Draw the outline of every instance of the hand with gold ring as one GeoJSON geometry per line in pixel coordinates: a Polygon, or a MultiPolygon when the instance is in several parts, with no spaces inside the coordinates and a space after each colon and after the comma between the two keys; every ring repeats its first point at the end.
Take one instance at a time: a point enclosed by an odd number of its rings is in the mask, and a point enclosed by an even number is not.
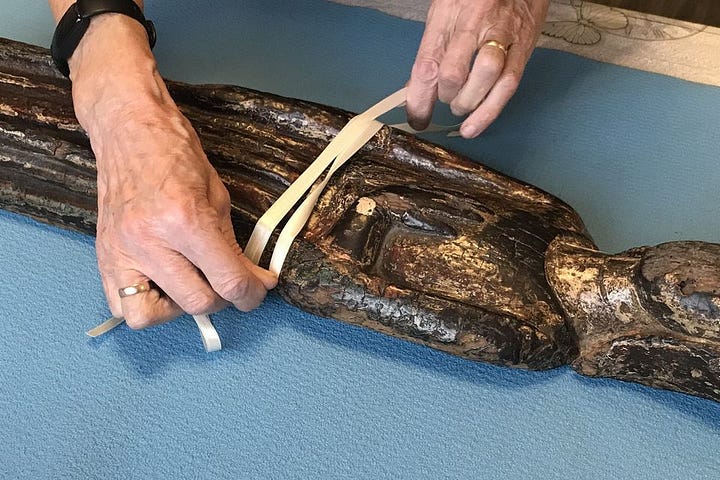
{"type": "Polygon", "coordinates": [[[436,99],[449,104],[453,113],[459,116],[468,115],[460,129],[460,134],[467,139],[478,135],[492,123],[516,91],[526,64],[533,50],[548,8],[549,0],[433,0],[428,15],[425,30],[408,83],[407,108],[408,122],[415,129],[422,130],[429,124],[436,99]]]}
{"type": "MultiPolygon", "coordinates": [[[[144,328],[168,321],[185,312],[194,315],[210,314],[232,304],[244,311],[257,307],[277,280],[274,274],[253,264],[244,255],[236,239],[230,215],[230,197],[217,172],[208,161],[195,131],[176,106],[156,68],[144,28],[132,18],[120,15],[100,15],[93,19],[87,32],[69,61],[75,114],[88,135],[96,157],[98,209],[96,249],[99,269],[112,316],[124,319],[130,328],[144,328]]],[[[57,19],[69,6],[69,1],[51,1],[57,19]]]]}

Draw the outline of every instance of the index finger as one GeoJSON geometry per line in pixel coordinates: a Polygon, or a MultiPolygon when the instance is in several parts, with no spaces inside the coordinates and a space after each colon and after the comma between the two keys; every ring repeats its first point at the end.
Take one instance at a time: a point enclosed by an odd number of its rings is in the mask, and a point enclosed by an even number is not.
{"type": "Polygon", "coordinates": [[[273,287],[275,283],[274,275],[252,264],[243,256],[241,248],[233,238],[230,242],[219,226],[193,230],[181,243],[180,253],[201,270],[215,292],[221,297],[230,302],[242,311],[248,311],[258,307],[266,295],[268,289],[273,287]]]}
{"type": "Polygon", "coordinates": [[[411,73],[408,85],[406,107],[408,122],[413,129],[422,130],[429,125],[434,105],[438,97],[438,82],[441,62],[446,50],[449,34],[445,29],[450,23],[447,17],[449,9],[438,9],[431,7],[425,29],[411,73]]]}

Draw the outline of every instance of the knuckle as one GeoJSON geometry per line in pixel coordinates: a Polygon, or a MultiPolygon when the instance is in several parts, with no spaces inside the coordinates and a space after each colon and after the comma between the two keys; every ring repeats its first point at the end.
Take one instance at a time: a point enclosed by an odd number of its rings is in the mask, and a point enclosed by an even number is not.
{"type": "Polygon", "coordinates": [[[142,216],[136,213],[129,213],[122,216],[118,223],[117,228],[121,237],[126,240],[133,240],[146,237],[148,228],[147,223],[143,220],[142,216]]]}
{"type": "Polygon", "coordinates": [[[215,207],[219,217],[224,218],[230,215],[232,207],[231,204],[231,198],[229,193],[227,189],[221,182],[216,195],[215,202],[215,207]]]}
{"type": "Polygon", "coordinates": [[[171,228],[184,229],[189,228],[193,228],[197,220],[197,216],[190,202],[185,201],[183,202],[174,202],[169,205],[162,212],[159,219],[163,224],[171,228]]]}
{"type": "Polygon", "coordinates": [[[482,70],[481,71],[493,74],[498,74],[501,72],[504,65],[502,60],[495,55],[486,55],[478,55],[476,62],[476,67],[482,70]]]}
{"type": "Polygon", "coordinates": [[[195,292],[185,298],[181,305],[185,312],[191,315],[199,315],[213,313],[215,309],[216,301],[215,296],[209,292],[202,291],[200,292],[195,292]]]}
{"type": "Polygon", "coordinates": [[[221,205],[229,207],[231,203],[231,197],[228,190],[222,182],[222,181],[218,176],[217,180],[218,184],[218,200],[221,205]]]}
{"type": "Polygon", "coordinates": [[[462,68],[458,66],[448,66],[450,67],[441,68],[439,76],[439,81],[444,84],[451,86],[455,86],[459,87],[465,82],[466,76],[466,71],[462,68]]]}
{"type": "Polygon", "coordinates": [[[216,290],[221,297],[234,303],[246,298],[250,292],[250,282],[247,276],[238,276],[227,280],[220,282],[216,290]]]}
{"type": "Polygon", "coordinates": [[[423,82],[430,83],[437,82],[440,69],[439,62],[433,58],[427,57],[421,57],[414,63],[412,75],[423,82]]]}
{"type": "Polygon", "coordinates": [[[462,116],[467,114],[471,112],[475,107],[469,103],[471,102],[464,100],[456,100],[451,103],[451,109],[452,113],[456,116],[462,116]]]}
{"type": "Polygon", "coordinates": [[[143,312],[131,312],[125,315],[125,321],[128,327],[133,330],[141,330],[148,327],[152,326],[154,323],[154,319],[149,315],[143,312]]]}
{"type": "Polygon", "coordinates": [[[237,241],[235,241],[231,244],[231,248],[235,254],[235,255],[240,256],[242,256],[244,253],[242,248],[237,241]]]}

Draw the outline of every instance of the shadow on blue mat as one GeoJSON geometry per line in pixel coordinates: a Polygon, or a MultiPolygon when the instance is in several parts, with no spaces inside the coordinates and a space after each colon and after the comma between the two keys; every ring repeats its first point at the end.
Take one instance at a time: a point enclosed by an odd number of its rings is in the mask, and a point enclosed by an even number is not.
{"type": "Polygon", "coordinates": [[[481,387],[491,385],[494,389],[517,390],[551,381],[565,375],[572,375],[572,379],[599,397],[613,393],[639,395],[698,420],[720,432],[720,404],[707,400],[683,394],[650,388],[642,385],[603,378],[584,377],[565,367],[547,371],[529,371],[502,367],[471,361],[355,326],[305,313],[285,304],[278,295],[271,293],[261,309],[245,314],[232,310],[226,310],[214,316],[214,322],[224,343],[224,350],[215,354],[208,354],[203,351],[197,331],[191,319],[187,317],[174,323],[138,332],[123,328],[98,342],[96,348],[104,348],[113,344],[120,349],[123,360],[144,375],[156,375],[178,363],[195,362],[222,362],[231,358],[237,364],[238,357],[250,358],[264,342],[283,329],[290,329],[304,336],[351,351],[416,367],[481,387]],[[277,314],[277,309],[291,311],[291,315],[277,314]],[[268,316],[268,310],[276,311],[268,316]]]}
{"type": "Polygon", "coordinates": [[[604,390],[610,389],[641,394],[657,402],[699,419],[720,431],[720,404],[707,400],[683,394],[655,389],[637,384],[604,378],[590,378],[574,373],[569,366],[545,371],[530,371],[485,364],[461,358],[420,345],[397,339],[359,327],[341,324],[334,320],[317,318],[310,322],[294,322],[292,327],[306,334],[340,345],[350,350],[356,350],[406,363],[449,376],[480,386],[491,384],[495,387],[509,390],[520,389],[549,381],[558,376],[570,373],[588,389],[597,390],[599,395],[604,390]]]}

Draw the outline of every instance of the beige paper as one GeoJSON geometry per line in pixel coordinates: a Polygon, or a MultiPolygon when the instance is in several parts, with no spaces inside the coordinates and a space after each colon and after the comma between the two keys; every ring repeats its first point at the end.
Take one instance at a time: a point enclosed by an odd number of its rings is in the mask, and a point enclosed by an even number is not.
{"type": "MultiPolygon", "coordinates": [[[[603,62],[666,75],[705,84],[720,86],[720,28],[713,27],[647,14],[609,7],[580,0],[552,0],[543,30],[538,42],[539,47],[565,51],[603,62]]],[[[431,0],[332,0],[342,4],[373,8],[397,17],[424,22],[431,0]]]]}

